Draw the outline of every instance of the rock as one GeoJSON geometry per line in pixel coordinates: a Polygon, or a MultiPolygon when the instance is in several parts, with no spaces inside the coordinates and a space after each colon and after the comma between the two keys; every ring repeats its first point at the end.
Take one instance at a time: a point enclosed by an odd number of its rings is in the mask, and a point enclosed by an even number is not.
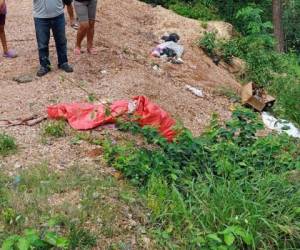
{"type": "Polygon", "coordinates": [[[211,32],[215,32],[216,34],[217,39],[219,39],[230,40],[234,35],[234,29],[232,24],[221,21],[211,21],[207,23],[207,27],[206,31],[211,32]]]}
{"type": "Polygon", "coordinates": [[[20,75],[22,76],[14,77],[13,80],[20,84],[32,82],[34,79],[35,78],[31,75],[20,75]]]}

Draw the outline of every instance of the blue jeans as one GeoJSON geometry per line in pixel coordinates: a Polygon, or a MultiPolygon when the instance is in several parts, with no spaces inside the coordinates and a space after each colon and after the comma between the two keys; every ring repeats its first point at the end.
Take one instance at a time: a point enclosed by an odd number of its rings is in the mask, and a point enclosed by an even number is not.
{"type": "Polygon", "coordinates": [[[58,66],[68,62],[67,53],[67,42],[65,30],[65,20],[64,13],[58,16],[53,18],[34,18],[37,42],[39,54],[39,60],[42,67],[50,68],[51,64],[49,58],[49,50],[50,30],[52,30],[53,35],[55,42],[58,60],[58,66]]]}

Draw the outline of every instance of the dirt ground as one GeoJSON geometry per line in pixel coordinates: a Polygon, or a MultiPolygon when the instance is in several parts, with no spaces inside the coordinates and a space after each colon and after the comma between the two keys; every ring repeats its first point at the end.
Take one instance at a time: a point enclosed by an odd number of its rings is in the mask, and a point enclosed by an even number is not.
{"type": "MultiPolygon", "coordinates": [[[[199,134],[208,123],[213,112],[218,113],[222,119],[227,119],[230,115],[230,102],[223,96],[215,94],[214,90],[223,87],[239,91],[239,85],[232,75],[225,70],[213,64],[211,60],[195,44],[202,29],[198,22],[177,15],[160,7],[152,7],[136,0],[101,0],[98,7],[95,40],[95,46],[99,53],[95,56],[91,56],[86,53],[79,57],[75,56],[73,52],[76,34],[75,30],[67,27],[69,61],[74,67],[75,72],[67,75],[57,69],[55,47],[52,38],[51,43],[51,57],[54,69],[51,73],[42,78],[35,78],[31,83],[19,84],[12,79],[22,75],[35,75],[38,65],[38,58],[32,14],[32,0],[21,0],[17,1],[8,1],[8,12],[6,29],[9,45],[17,50],[19,58],[12,60],[0,58],[0,119],[14,119],[28,116],[33,114],[44,115],[47,105],[63,102],[87,101],[87,95],[84,91],[65,80],[65,77],[71,78],[89,91],[104,99],[114,100],[128,98],[137,95],[146,95],[153,101],[160,105],[176,119],[180,121],[195,134],[199,134]],[[185,46],[184,64],[176,65],[149,56],[150,51],[154,47],[165,32],[177,32],[181,37],[181,43],[185,46]],[[184,89],[186,84],[203,89],[205,97],[200,99],[184,89]],[[153,65],[158,65],[155,70],[153,65]]],[[[78,160],[85,161],[80,155],[81,150],[71,145],[68,137],[60,139],[49,145],[41,143],[41,128],[42,124],[31,127],[20,126],[0,129],[15,137],[19,146],[19,151],[17,155],[0,160],[1,168],[11,170],[15,168],[31,166],[42,161],[55,168],[69,165],[78,160]]]]}

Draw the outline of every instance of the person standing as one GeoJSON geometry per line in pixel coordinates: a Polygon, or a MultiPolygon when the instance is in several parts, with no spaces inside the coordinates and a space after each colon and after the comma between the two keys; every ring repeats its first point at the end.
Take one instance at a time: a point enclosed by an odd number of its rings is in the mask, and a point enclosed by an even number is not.
{"type": "Polygon", "coordinates": [[[11,49],[8,49],[8,48],[5,31],[5,26],[6,16],[7,10],[5,0],[0,0],[0,39],[2,44],[3,50],[3,56],[7,58],[13,58],[17,57],[17,55],[15,51],[11,49]]]}
{"type": "Polygon", "coordinates": [[[78,28],[78,24],[76,23],[75,14],[74,16],[73,0],[63,0],[63,2],[67,9],[68,14],[70,21],[70,25],[72,28],[77,30],[78,28]]]}
{"type": "Polygon", "coordinates": [[[47,74],[51,69],[51,64],[49,58],[49,49],[50,31],[52,30],[53,35],[55,42],[58,60],[58,68],[68,73],[73,72],[73,68],[68,64],[67,51],[67,40],[66,38],[65,27],[64,6],[62,0],[33,0],[33,12],[36,34],[39,56],[40,67],[37,73],[37,76],[41,77],[47,74]]]}
{"type": "Polygon", "coordinates": [[[84,38],[87,37],[87,52],[93,55],[97,54],[97,53],[93,46],[94,32],[95,20],[96,16],[97,4],[97,0],[74,0],[74,5],[77,16],[79,20],[79,28],[77,34],[77,39],[76,43],[75,52],[76,55],[80,55],[82,51],[81,50],[81,45],[84,38]]]}

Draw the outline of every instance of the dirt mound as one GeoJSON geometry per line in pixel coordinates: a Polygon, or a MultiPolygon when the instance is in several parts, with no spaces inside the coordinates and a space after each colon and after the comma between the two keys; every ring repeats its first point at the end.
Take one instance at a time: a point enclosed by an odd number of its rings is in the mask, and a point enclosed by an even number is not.
{"type": "MultiPolygon", "coordinates": [[[[196,42],[203,29],[198,21],[179,16],[170,11],[160,7],[152,7],[136,0],[103,0],[99,2],[97,17],[95,45],[100,54],[92,57],[85,53],[79,58],[75,57],[73,53],[76,33],[72,28],[67,28],[69,59],[74,66],[75,73],[69,75],[57,70],[55,66],[53,72],[40,79],[34,78],[32,82],[20,84],[12,79],[24,74],[34,75],[38,65],[37,53],[32,15],[32,0],[25,0],[20,2],[12,1],[8,2],[7,34],[9,42],[19,52],[19,58],[15,60],[1,59],[0,82],[0,119],[13,119],[33,114],[44,114],[47,105],[62,102],[82,101],[87,100],[87,94],[64,79],[68,76],[92,93],[104,99],[114,100],[128,98],[137,95],[145,95],[168,111],[174,118],[179,120],[195,134],[199,134],[208,123],[213,112],[218,113],[223,120],[230,116],[230,103],[226,98],[214,93],[215,89],[224,88],[239,91],[239,84],[229,72],[222,68],[217,66],[196,46],[196,42]],[[167,32],[177,32],[181,37],[181,42],[185,48],[182,65],[175,65],[149,56],[151,49],[158,44],[160,36],[167,32]],[[186,84],[204,89],[204,98],[196,97],[185,89],[186,84]]],[[[59,148],[40,144],[40,126],[32,128],[20,127],[0,129],[15,136],[22,149],[17,156],[13,156],[6,158],[5,162],[11,166],[15,165],[17,161],[21,161],[23,166],[42,159],[49,162],[54,166],[72,161],[77,153],[70,146],[68,141],[63,139],[59,142],[59,148]]],[[[56,64],[55,47],[51,40],[51,54],[53,65],[56,64]]]]}

